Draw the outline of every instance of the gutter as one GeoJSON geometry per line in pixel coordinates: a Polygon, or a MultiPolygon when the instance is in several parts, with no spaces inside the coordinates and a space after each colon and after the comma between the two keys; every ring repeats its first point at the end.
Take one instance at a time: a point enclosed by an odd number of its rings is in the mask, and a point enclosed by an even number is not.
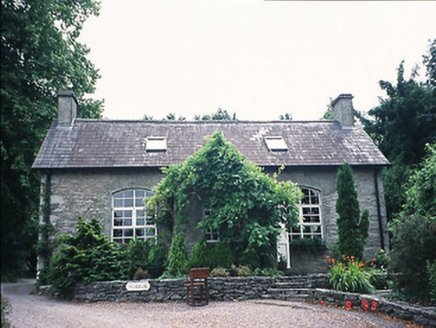
{"type": "Polygon", "coordinates": [[[380,243],[381,249],[385,250],[385,244],[383,230],[383,225],[381,211],[380,196],[378,182],[378,171],[374,171],[374,182],[376,201],[377,213],[379,228],[380,239],[380,243]]]}

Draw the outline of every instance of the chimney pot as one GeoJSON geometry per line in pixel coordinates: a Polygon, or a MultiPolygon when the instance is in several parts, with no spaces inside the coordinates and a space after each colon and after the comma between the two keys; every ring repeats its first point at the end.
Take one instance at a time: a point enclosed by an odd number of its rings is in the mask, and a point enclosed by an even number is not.
{"type": "Polygon", "coordinates": [[[77,111],[77,100],[75,97],[74,92],[70,91],[59,91],[57,95],[58,95],[58,126],[63,127],[67,127],[71,126],[73,122],[76,117],[77,111]]]}
{"type": "Polygon", "coordinates": [[[341,94],[334,100],[333,100],[331,104],[333,108],[333,115],[335,120],[339,121],[344,128],[352,128],[354,125],[354,110],[352,102],[353,97],[352,94],[341,94]]]}

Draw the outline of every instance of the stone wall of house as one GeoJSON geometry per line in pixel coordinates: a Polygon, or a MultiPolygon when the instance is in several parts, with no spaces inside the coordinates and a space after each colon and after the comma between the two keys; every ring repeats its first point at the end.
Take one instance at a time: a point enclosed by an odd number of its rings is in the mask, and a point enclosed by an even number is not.
{"type": "MultiPolygon", "coordinates": [[[[335,207],[337,197],[336,188],[336,181],[338,168],[328,167],[319,168],[311,167],[298,169],[286,168],[281,174],[279,179],[292,181],[303,187],[312,188],[321,191],[321,208],[323,223],[323,231],[324,239],[328,245],[337,241],[337,227],[336,225],[337,215],[335,207]]],[[[383,193],[383,184],[381,178],[381,173],[374,168],[364,167],[353,167],[354,178],[361,210],[368,209],[370,218],[369,236],[365,250],[365,255],[369,258],[373,257],[375,253],[382,246],[376,198],[375,179],[376,174],[379,193],[380,211],[382,222],[382,232],[385,249],[389,245],[385,204],[383,193]]]]}
{"type": "MultiPolygon", "coordinates": [[[[58,233],[73,233],[78,217],[88,220],[93,217],[100,219],[102,223],[103,232],[109,236],[111,233],[112,206],[111,204],[112,194],[117,191],[130,188],[144,188],[150,190],[159,183],[163,176],[158,169],[134,169],[124,170],[120,169],[104,170],[69,170],[55,171],[51,172],[50,220],[58,233]]],[[[45,183],[45,177],[43,174],[41,182],[45,183]]]]}
{"type": "MultiPolygon", "coordinates": [[[[50,173],[51,178],[50,219],[58,233],[73,233],[79,215],[86,220],[95,217],[102,221],[103,232],[110,237],[112,223],[111,204],[112,194],[117,191],[129,188],[144,188],[150,190],[159,183],[164,176],[158,168],[139,169],[83,170],[57,170],[50,173]]],[[[281,174],[279,179],[292,181],[303,187],[315,188],[321,192],[323,229],[323,235],[328,245],[337,241],[336,213],[335,209],[336,195],[336,182],[337,168],[329,167],[316,168],[311,166],[306,168],[286,168],[281,174]]],[[[366,255],[369,259],[381,245],[379,222],[378,218],[374,176],[377,169],[353,167],[355,181],[361,209],[368,208],[370,215],[370,231],[366,249],[366,255]]],[[[190,206],[191,216],[186,217],[188,224],[184,227],[186,241],[190,250],[202,232],[195,229],[198,222],[202,218],[203,210],[200,204],[193,202],[190,206]]],[[[293,268],[297,269],[296,273],[303,274],[310,272],[322,272],[326,270],[325,256],[319,256],[303,264],[300,260],[293,259],[293,268]],[[308,266],[309,262],[314,263],[312,267],[308,266]],[[298,271],[299,263],[302,269],[298,271]]],[[[383,230],[383,236],[385,243],[385,247],[388,247],[388,237],[386,229],[386,216],[382,182],[380,172],[377,173],[383,230]]],[[[273,170],[265,169],[266,173],[272,174],[273,170]]],[[[41,180],[45,181],[44,173],[41,180]]]]}

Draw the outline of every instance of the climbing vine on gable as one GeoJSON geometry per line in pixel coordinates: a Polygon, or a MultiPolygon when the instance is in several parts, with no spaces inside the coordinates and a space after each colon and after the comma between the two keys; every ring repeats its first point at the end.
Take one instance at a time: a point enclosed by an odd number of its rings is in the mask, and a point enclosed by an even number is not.
{"type": "Polygon", "coordinates": [[[285,224],[288,228],[296,224],[298,217],[298,209],[297,205],[301,197],[301,191],[296,185],[289,181],[278,182],[276,178],[263,173],[263,169],[248,161],[239,152],[235,146],[228,142],[220,132],[217,132],[207,138],[207,144],[200,150],[181,164],[171,166],[162,170],[167,175],[155,189],[155,194],[147,203],[148,209],[156,213],[156,223],[173,236],[178,233],[189,215],[186,211],[187,205],[192,201],[200,202],[205,209],[213,209],[212,213],[198,224],[199,229],[220,229],[220,239],[225,240],[242,239],[242,243],[246,249],[257,250],[262,258],[275,258],[270,256],[280,232],[280,223],[285,224]]]}

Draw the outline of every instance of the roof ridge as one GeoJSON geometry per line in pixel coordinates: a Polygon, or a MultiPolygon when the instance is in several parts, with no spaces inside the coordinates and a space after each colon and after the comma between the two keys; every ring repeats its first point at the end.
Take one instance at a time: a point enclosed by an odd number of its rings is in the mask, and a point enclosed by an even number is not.
{"type": "Polygon", "coordinates": [[[285,123],[289,124],[296,123],[324,123],[328,124],[337,123],[339,122],[335,120],[264,120],[253,120],[255,121],[247,120],[191,120],[187,121],[171,120],[139,120],[118,119],[114,120],[110,119],[102,119],[76,118],[75,122],[83,122],[106,123],[139,123],[162,124],[169,124],[167,123],[176,124],[236,124],[240,123],[249,124],[270,124],[285,123]]]}

